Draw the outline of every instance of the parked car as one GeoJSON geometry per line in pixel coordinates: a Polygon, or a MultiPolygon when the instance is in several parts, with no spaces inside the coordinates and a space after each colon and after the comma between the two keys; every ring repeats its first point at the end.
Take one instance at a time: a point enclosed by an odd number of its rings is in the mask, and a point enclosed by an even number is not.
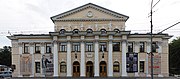
{"type": "Polygon", "coordinates": [[[12,72],[10,71],[4,71],[0,72],[0,78],[12,77],[12,72]]]}

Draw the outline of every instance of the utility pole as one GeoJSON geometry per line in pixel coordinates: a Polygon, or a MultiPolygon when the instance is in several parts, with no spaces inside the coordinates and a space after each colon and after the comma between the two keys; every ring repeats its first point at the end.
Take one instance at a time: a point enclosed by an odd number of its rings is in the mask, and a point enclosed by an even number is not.
{"type": "Polygon", "coordinates": [[[151,5],[150,15],[151,19],[150,21],[151,25],[151,30],[150,37],[150,41],[151,45],[150,43],[151,51],[150,50],[151,59],[151,79],[153,79],[153,54],[152,50],[153,50],[152,44],[153,40],[153,29],[152,16],[153,13],[152,9],[161,1],[159,0],[157,1],[156,4],[153,5],[153,0],[151,1],[151,5]]]}
{"type": "Polygon", "coordinates": [[[153,0],[151,2],[151,9],[150,13],[151,19],[150,24],[151,22],[151,27],[150,40],[150,44],[151,50],[150,54],[151,58],[151,79],[153,79],[153,55],[152,48],[153,50],[152,43],[153,39],[152,41],[153,35],[152,37],[153,33],[153,29],[152,18],[152,12],[153,4],[153,0]]]}

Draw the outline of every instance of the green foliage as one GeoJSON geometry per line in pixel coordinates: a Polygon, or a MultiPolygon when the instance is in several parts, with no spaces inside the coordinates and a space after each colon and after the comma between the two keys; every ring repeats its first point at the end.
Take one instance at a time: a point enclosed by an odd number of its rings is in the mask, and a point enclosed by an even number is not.
{"type": "Polygon", "coordinates": [[[171,74],[180,74],[180,37],[178,38],[173,40],[169,45],[169,70],[171,74]]]}
{"type": "Polygon", "coordinates": [[[11,66],[11,47],[9,46],[4,46],[3,49],[0,49],[0,65],[2,65],[11,66]]]}

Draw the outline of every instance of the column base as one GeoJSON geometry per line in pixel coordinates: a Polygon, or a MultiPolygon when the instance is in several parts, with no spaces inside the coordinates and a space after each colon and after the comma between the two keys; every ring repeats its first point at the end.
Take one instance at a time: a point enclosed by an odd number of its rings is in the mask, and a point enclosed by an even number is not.
{"type": "Polygon", "coordinates": [[[151,77],[151,75],[149,74],[147,74],[147,77],[151,77]]]}
{"type": "Polygon", "coordinates": [[[53,75],[53,77],[59,77],[59,75],[53,75]]]}
{"type": "Polygon", "coordinates": [[[80,77],[87,77],[84,75],[80,75],[80,77]]]}
{"type": "Polygon", "coordinates": [[[72,75],[67,75],[67,77],[72,77],[72,75]]]}
{"type": "Polygon", "coordinates": [[[33,75],[30,75],[30,77],[34,77],[34,73],[33,75]]]}
{"type": "Polygon", "coordinates": [[[139,77],[139,73],[137,73],[139,72],[135,73],[135,77],[139,77]]]}
{"type": "Polygon", "coordinates": [[[98,75],[94,75],[94,77],[101,77],[98,75]]]}
{"type": "Polygon", "coordinates": [[[165,77],[161,74],[158,74],[158,77],[165,77]]]}
{"type": "Polygon", "coordinates": [[[122,76],[123,77],[127,77],[127,73],[122,73],[121,77],[122,76]]]}
{"type": "Polygon", "coordinates": [[[24,77],[22,75],[18,75],[18,77],[24,77]]]}

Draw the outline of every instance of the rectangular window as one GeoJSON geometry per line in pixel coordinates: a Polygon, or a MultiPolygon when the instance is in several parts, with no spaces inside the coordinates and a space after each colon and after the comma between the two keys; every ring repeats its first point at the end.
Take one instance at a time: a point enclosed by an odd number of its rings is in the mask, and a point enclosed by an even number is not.
{"type": "Polygon", "coordinates": [[[152,42],[152,52],[156,52],[156,50],[158,46],[157,46],[156,42],[152,42]]]}
{"type": "Polygon", "coordinates": [[[40,62],[35,62],[35,67],[36,73],[40,73],[40,62]]]}
{"type": "Polygon", "coordinates": [[[86,51],[88,52],[92,52],[93,50],[93,43],[86,43],[86,51]]]}
{"type": "Polygon", "coordinates": [[[120,51],[120,42],[113,42],[113,51],[120,51]]]}
{"type": "Polygon", "coordinates": [[[73,43],[72,46],[73,46],[72,51],[77,52],[81,51],[80,50],[80,43],[73,43]]]}
{"type": "Polygon", "coordinates": [[[133,52],[133,42],[128,42],[128,52],[133,52]]]}
{"type": "Polygon", "coordinates": [[[144,72],[144,61],[140,61],[140,68],[139,72],[144,72]]]}
{"type": "Polygon", "coordinates": [[[145,48],[144,42],[140,42],[140,52],[144,52],[144,48],[145,50],[144,46],[145,48]]]}
{"type": "Polygon", "coordinates": [[[67,50],[67,43],[60,43],[60,49],[59,47],[60,51],[61,52],[66,52],[67,50]]]}
{"type": "Polygon", "coordinates": [[[126,64],[127,69],[126,69],[128,73],[133,73],[138,71],[138,53],[126,53],[126,57],[127,55],[126,60],[127,61],[126,64]]]}
{"type": "Polygon", "coordinates": [[[51,44],[46,44],[46,53],[51,53],[51,44]]]}
{"type": "Polygon", "coordinates": [[[24,53],[29,53],[29,44],[24,44],[24,53]]]}
{"type": "Polygon", "coordinates": [[[106,42],[100,42],[100,44],[99,51],[102,52],[107,51],[106,48],[107,50],[107,46],[106,42]]]}
{"type": "Polygon", "coordinates": [[[35,44],[35,53],[40,53],[40,44],[35,44]]]}

